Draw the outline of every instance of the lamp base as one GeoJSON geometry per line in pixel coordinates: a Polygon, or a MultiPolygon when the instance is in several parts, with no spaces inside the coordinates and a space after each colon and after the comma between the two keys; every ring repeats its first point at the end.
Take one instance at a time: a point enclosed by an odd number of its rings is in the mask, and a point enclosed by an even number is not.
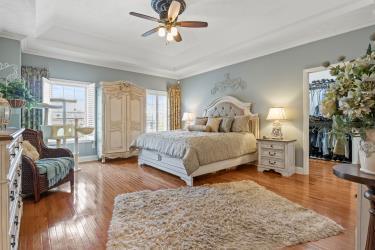
{"type": "Polygon", "coordinates": [[[283,139],[282,127],[279,121],[273,123],[273,126],[271,134],[272,139],[283,139]]]}

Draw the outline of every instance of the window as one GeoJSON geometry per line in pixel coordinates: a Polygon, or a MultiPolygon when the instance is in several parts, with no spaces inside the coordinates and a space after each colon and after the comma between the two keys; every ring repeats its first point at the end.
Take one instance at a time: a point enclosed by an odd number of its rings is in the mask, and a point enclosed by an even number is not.
{"type": "Polygon", "coordinates": [[[146,132],[153,132],[166,131],[168,128],[168,123],[167,92],[163,91],[147,90],[146,111],[146,132]]]}
{"type": "MultiPolygon", "coordinates": [[[[62,102],[54,102],[50,100],[56,98],[74,100],[77,102],[71,103],[66,103],[66,124],[70,125],[74,125],[74,118],[80,118],[79,123],[79,127],[95,127],[95,84],[93,83],[71,81],[55,79],[49,80],[44,78],[43,81],[43,102],[48,104],[62,106],[62,102]]],[[[48,114],[48,125],[63,125],[63,108],[60,109],[49,109],[48,114]]],[[[81,137],[81,139],[95,141],[95,133],[81,137]]]]}

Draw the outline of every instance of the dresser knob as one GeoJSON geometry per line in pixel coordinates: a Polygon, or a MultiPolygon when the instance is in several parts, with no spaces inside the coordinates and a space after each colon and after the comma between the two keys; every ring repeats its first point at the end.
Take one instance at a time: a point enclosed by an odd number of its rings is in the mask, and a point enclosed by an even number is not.
{"type": "Polygon", "coordinates": [[[276,164],[276,161],[271,162],[269,159],[269,164],[274,165],[276,164]]]}
{"type": "Polygon", "coordinates": [[[15,237],[16,239],[15,235],[11,235],[12,241],[10,244],[12,248],[14,248],[16,244],[15,237]]]}
{"type": "Polygon", "coordinates": [[[271,156],[275,156],[276,154],[276,152],[271,153],[270,151],[269,154],[271,156]]]}
{"type": "Polygon", "coordinates": [[[11,201],[14,201],[15,197],[14,196],[14,191],[12,191],[11,190],[10,195],[9,197],[11,201]]]}
{"type": "Polygon", "coordinates": [[[18,187],[18,183],[16,179],[13,184],[16,189],[18,187]]]}
{"type": "Polygon", "coordinates": [[[14,224],[17,226],[19,224],[18,217],[19,216],[15,216],[14,224]]]}

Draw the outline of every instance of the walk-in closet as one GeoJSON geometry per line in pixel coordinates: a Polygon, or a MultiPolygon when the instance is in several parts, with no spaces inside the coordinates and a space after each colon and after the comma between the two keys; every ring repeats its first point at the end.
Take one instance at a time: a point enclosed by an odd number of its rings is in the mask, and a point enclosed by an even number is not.
{"type": "Polygon", "coordinates": [[[310,105],[309,114],[309,158],[333,161],[344,162],[351,162],[352,158],[352,139],[349,134],[342,137],[339,137],[332,133],[333,120],[323,116],[321,108],[321,103],[331,85],[335,83],[335,78],[330,75],[329,70],[317,71],[309,74],[309,107],[310,105]]]}

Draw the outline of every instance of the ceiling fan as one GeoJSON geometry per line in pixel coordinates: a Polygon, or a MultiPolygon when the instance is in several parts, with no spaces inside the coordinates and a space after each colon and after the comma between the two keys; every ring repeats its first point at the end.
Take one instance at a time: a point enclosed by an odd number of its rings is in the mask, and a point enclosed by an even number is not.
{"type": "Polygon", "coordinates": [[[159,14],[160,18],[157,18],[142,14],[134,12],[129,12],[130,15],[145,19],[159,23],[158,27],[150,30],[141,35],[144,37],[146,37],[156,33],[161,37],[166,37],[167,42],[181,42],[182,38],[180,32],[178,31],[178,27],[191,28],[204,28],[208,27],[208,23],[199,21],[178,21],[178,17],[183,13],[186,8],[186,4],[184,0],[152,0],[151,4],[154,10],[159,14]]]}

